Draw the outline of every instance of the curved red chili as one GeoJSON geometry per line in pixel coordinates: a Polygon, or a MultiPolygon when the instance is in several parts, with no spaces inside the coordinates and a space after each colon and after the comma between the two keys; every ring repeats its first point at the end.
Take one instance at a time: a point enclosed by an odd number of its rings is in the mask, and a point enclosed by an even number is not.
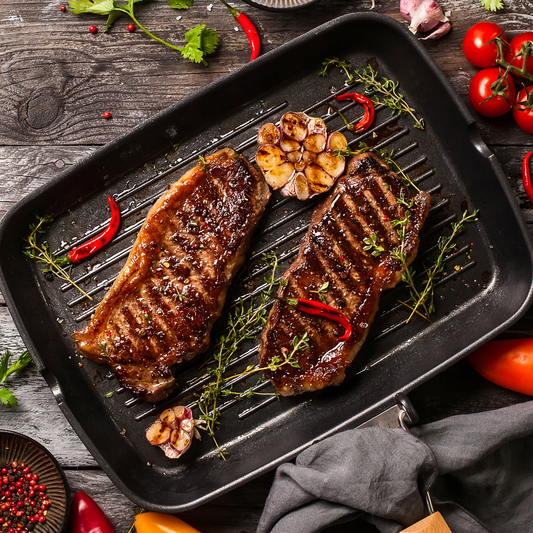
{"type": "Polygon", "coordinates": [[[530,163],[530,159],[533,154],[533,152],[528,152],[525,156],[523,160],[522,167],[522,177],[523,181],[524,189],[529,198],[532,203],[533,201],[533,185],[531,179],[530,163]]]}
{"type": "Polygon", "coordinates": [[[250,61],[256,59],[260,53],[260,38],[257,30],[255,26],[246,14],[232,7],[224,0],[220,0],[227,8],[244,31],[248,38],[251,49],[251,54],[250,61]]]}
{"type": "Polygon", "coordinates": [[[335,100],[340,101],[347,100],[351,100],[360,103],[364,106],[365,113],[361,121],[356,124],[356,125],[349,129],[357,133],[362,132],[369,128],[373,122],[375,115],[374,105],[371,100],[364,96],[358,93],[346,93],[335,96],[335,100]]]}
{"type": "Polygon", "coordinates": [[[109,225],[99,234],[87,242],[73,249],[69,253],[69,257],[72,262],[77,262],[91,255],[109,243],[116,233],[118,229],[120,221],[120,211],[114,199],[110,196],[107,197],[111,211],[111,219],[109,225]]]}
{"type": "Polygon", "coordinates": [[[345,332],[337,340],[347,340],[351,338],[352,334],[352,326],[350,321],[346,315],[339,310],[321,302],[316,301],[303,298],[294,298],[284,299],[280,298],[280,300],[294,307],[298,310],[305,313],[317,316],[321,316],[328,319],[336,322],[343,326],[345,332]]]}

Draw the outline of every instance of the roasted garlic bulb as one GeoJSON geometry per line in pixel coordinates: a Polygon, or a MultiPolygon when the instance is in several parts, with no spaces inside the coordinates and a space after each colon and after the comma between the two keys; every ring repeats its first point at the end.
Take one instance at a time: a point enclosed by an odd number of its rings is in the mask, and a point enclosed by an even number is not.
{"type": "Polygon", "coordinates": [[[345,158],[341,153],[347,149],[347,140],[341,132],[334,132],[328,135],[325,122],[319,118],[313,118],[302,112],[287,112],[281,118],[279,127],[271,123],[266,124],[259,130],[257,138],[259,146],[256,153],[256,161],[263,173],[268,184],[274,189],[279,189],[284,196],[294,196],[301,200],[305,200],[330,189],[338,177],[342,175],[345,169],[345,158]]]}
{"type": "Polygon", "coordinates": [[[153,445],[159,446],[164,452],[166,456],[172,459],[179,457],[188,450],[192,442],[193,435],[199,438],[196,428],[202,421],[193,420],[192,412],[188,407],[181,406],[164,410],[154,424],[147,430],[146,435],[148,441],[153,445]]]}

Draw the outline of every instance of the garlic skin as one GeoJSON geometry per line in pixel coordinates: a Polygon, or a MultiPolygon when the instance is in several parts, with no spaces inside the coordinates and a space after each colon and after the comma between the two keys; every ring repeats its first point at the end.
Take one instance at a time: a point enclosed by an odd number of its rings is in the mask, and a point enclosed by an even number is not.
{"type": "Polygon", "coordinates": [[[440,5],[435,0],[400,0],[400,13],[405,20],[410,23],[409,28],[414,35],[419,31],[426,32],[433,30],[428,36],[424,37],[424,40],[429,39],[436,39],[441,37],[450,31],[451,27],[448,17],[445,16],[440,5]]]}

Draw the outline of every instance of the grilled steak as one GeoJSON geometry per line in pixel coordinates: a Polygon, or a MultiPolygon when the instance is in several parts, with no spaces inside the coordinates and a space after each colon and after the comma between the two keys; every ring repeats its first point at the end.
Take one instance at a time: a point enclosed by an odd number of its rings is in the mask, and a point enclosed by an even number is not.
{"type": "Polygon", "coordinates": [[[245,259],[253,231],[261,217],[271,193],[263,178],[243,156],[239,156],[229,148],[205,158],[205,164],[199,165],[187,172],[151,208],[122,270],[85,328],[73,334],[78,350],[94,361],[110,366],[120,383],[138,396],[151,401],[158,401],[166,397],[177,385],[173,372],[177,364],[209,348],[211,326],[221,313],[227,290],[233,276],[245,259]]]}
{"type": "Polygon", "coordinates": [[[427,193],[421,192],[412,198],[402,181],[388,166],[372,153],[356,155],[349,163],[346,174],[341,177],[333,190],[314,211],[308,232],[293,263],[283,276],[285,283],[280,286],[278,297],[285,299],[303,298],[318,300],[317,292],[325,282],[329,283],[325,296],[327,304],[343,312],[352,324],[353,333],[350,339],[343,341],[337,340],[343,333],[342,325],[328,319],[305,314],[281,300],[276,301],[269,315],[267,326],[263,332],[259,356],[260,366],[268,366],[273,360],[291,352],[293,339],[308,334],[310,347],[295,354],[299,368],[287,364],[268,375],[280,394],[287,396],[339,384],[344,380],[345,371],[363,344],[377,310],[381,292],[396,285],[400,280],[403,271],[400,260],[392,254],[401,250],[402,240],[392,221],[404,221],[409,210],[403,249],[408,264],[416,257],[420,231],[427,215],[430,199],[427,193]]]}

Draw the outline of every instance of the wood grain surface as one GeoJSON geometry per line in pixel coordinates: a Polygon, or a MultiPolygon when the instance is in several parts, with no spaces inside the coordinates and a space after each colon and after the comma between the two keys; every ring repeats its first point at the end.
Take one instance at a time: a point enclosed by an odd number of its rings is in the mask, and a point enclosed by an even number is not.
{"type": "MultiPolygon", "coordinates": [[[[130,20],[122,15],[108,33],[104,33],[105,18],[94,15],[75,15],[60,10],[61,0],[5,0],[0,3],[0,219],[18,201],[104,145],[179,100],[246,63],[251,55],[245,34],[220,2],[197,0],[191,10],[172,10],[165,0],[155,0],[135,9],[141,23],[164,39],[183,47],[185,31],[201,23],[217,30],[221,40],[218,51],[208,59],[209,66],[194,65],[182,58],[179,53],[151,40],[137,28],[133,33],[125,29],[130,20]],[[99,30],[96,34],[89,33],[88,26],[95,24],[99,30]],[[102,118],[105,110],[113,114],[111,119],[102,118]]],[[[139,509],[118,491],[101,469],[67,422],[47,384],[33,364],[8,382],[20,401],[17,407],[0,406],[0,428],[20,431],[42,442],[65,468],[72,492],[83,489],[101,505],[118,533],[128,532],[139,509]]],[[[467,106],[468,82],[477,70],[464,59],[460,46],[466,29],[477,20],[492,20],[505,28],[509,37],[533,29],[533,3],[527,0],[506,0],[503,13],[490,14],[475,0],[441,1],[452,23],[452,32],[439,41],[424,41],[424,45],[467,106]]],[[[457,413],[485,410],[523,401],[528,398],[502,389],[481,378],[463,361],[416,389],[410,396],[424,423],[457,413]]],[[[211,502],[179,516],[204,533],[254,532],[274,474],[269,473],[211,502]]],[[[238,0],[231,5],[247,13],[259,29],[263,54],[327,21],[344,14],[371,11],[371,0],[323,0],[299,12],[279,13],[255,9],[238,0]]],[[[533,148],[533,136],[517,128],[510,116],[490,120],[475,114],[482,138],[499,159],[525,221],[533,225],[533,212],[521,182],[520,166],[524,154],[533,148]]],[[[0,294],[0,349],[20,354],[25,348],[0,294]]],[[[528,336],[533,332],[532,315],[529,311],[506,335],[528,336]]],[[[373,10],[400,20],[398,1],[377,0],[373,10]]],[[[331,528],[331,532],[354,531],[354,523],[331,528]]],[[[357,522],[358,531],[375,531],[370,525],[357,522]]]]}

